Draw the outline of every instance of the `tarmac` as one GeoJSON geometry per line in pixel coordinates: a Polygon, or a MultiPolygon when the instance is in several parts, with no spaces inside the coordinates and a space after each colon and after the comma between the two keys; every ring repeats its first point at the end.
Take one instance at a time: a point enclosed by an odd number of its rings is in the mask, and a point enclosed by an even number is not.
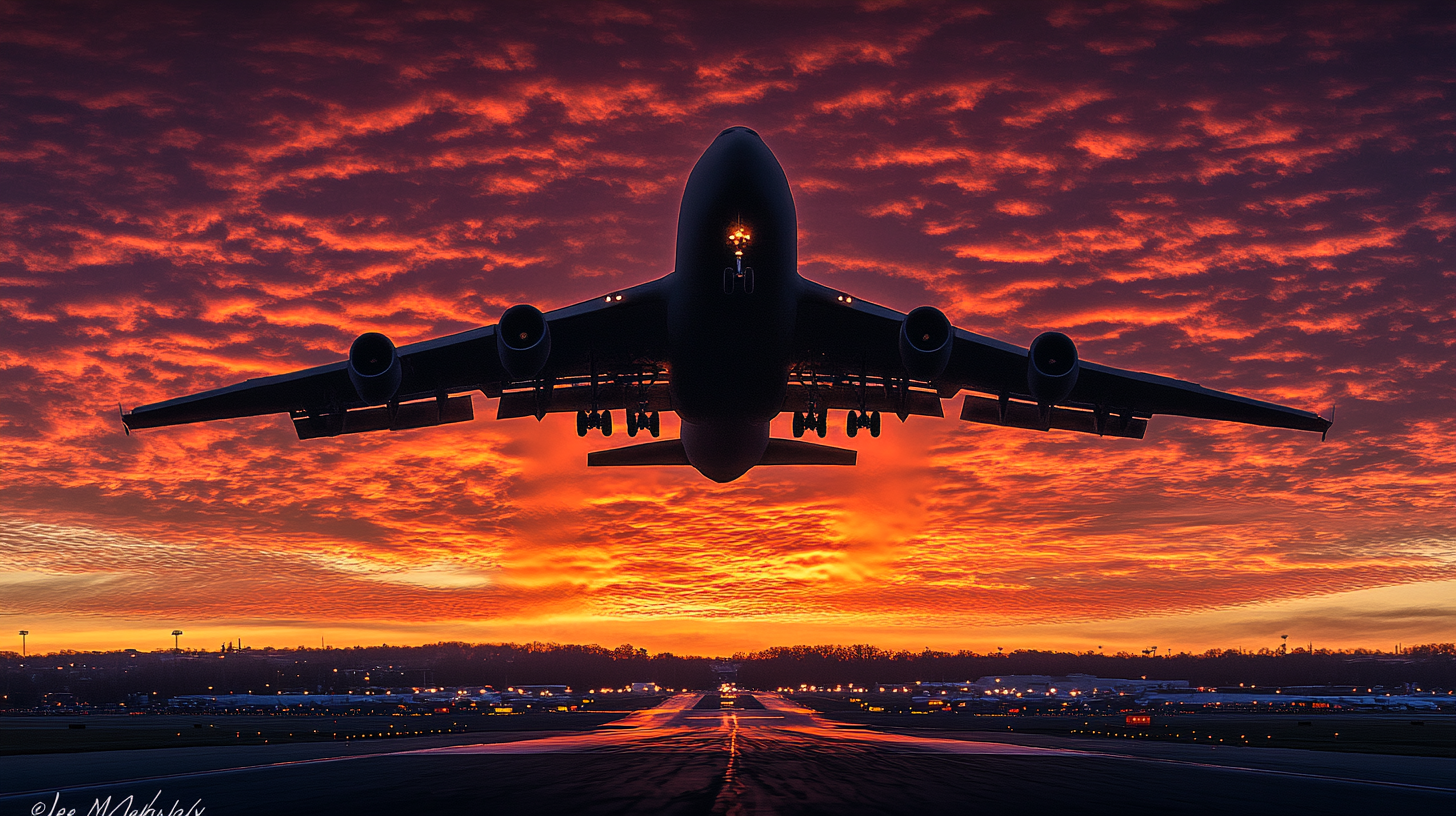
{"type": "Polygon", "coordinates": [[[502,732],[409,738],[388,743],[322,743],[29,755],[0,758],[0,814],[107,813],[195,814],[432,813],[744,814],[1017,813],[1282,813],[1316,811],[1323,813],[1452,812],[1456,809],[1456,759],[1005,734],[891,731],[827,720],[779,695],[757,694],[763,709],[702,710],[699,695],[685,694],[585,733],[502,732]]]}

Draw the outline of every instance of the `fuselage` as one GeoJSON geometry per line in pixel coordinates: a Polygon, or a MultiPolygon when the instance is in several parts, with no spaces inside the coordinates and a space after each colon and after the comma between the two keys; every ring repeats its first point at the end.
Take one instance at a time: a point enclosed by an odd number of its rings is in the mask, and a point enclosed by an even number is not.
{"type": "Polygon", "coordinates": [[[696,164],[688,180],[680,210],[669,314],[669,377],[674,410],[682,420],[682,441],[689,461],[706,476],[717,481],[732,481],[759,462],[769,442],[769,423],[784,407],[790,352],[801,281],[797,268],[797,222],[793,199],[782,167],[762,139],[752,130],[736,126],[722,132],[696,164]]]}

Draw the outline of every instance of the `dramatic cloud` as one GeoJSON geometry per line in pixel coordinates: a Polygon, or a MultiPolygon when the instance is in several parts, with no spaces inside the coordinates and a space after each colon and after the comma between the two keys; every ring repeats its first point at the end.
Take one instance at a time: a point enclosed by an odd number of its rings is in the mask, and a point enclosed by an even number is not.
{"type": "Polygon", "coordinates": [[[63,646],[124,645],[106,631],[335,632],[371,639],[618,639],[712,652],[803,639],[986,647],[992,632],[1015,633],[1028,646],[1159,633],[1199,649],[1267,639],[1267,609],[1297,609],[1308,638],[1335,646],[1450,638],[1450,616],[1407,614],[1456,577],[1456,366],[1455,14],[1447,3],[1131,3],[684,5],[647,12],[620,3],[482,6],[470,3],[288,5],[270,13],[188,4],[0,4],[0,468],[0,613],[63,646]],[[359,332],[379,329],[402,344],[490,323],[515,302],[555,308],[670,272],[678,197],[695,158],[730,123],[757,128],[785,165],[799,209],[802,273],[898,309],[936,303],[963,327],[1024,344],[1048,327],[1073,334],[1085,358],[1335,414],[1331,438],[1159,417],[1141,442],[913,419],[875,440],[830,438],[861,451],[857,469],[761,468],[725,487],[683,469],[590,472],[569,416],[495,422],[492,402],[476,394],[474,424],[300,443],[282,416],[122,435],[116,409],[339,359],[359,332]],[[1329,600],[1372,592],[1401,614],[1357,624],[1329,600]]]}

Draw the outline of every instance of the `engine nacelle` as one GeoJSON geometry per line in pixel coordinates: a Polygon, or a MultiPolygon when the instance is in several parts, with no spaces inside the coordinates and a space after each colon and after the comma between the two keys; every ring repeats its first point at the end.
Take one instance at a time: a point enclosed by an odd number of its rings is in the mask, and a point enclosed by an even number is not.
{"type": "Polygon", "coordinates": [[[387,336],[376,332],[368,332],[361,335],[352,343],[348,358],[348,375],[360,399],[371,406],[386,403],[394,398],[402,382],[402,367],[395,346],[387,336]]]}
{"type": "Polygon", "coordinates": [[[910,311],[902,322],[899,338],[899,349],[902,362],[907,373],[913,378],[919,380],[934,380],[943,373],[949,361],[953,345],[953,329],[948,319],[938,308],[923,306],[910,311]]]}
{"type": "Polygon", "coordinates": [[[1060,332],[1048,331],[1037,336],[1030,346],[1028,369],[1028,385],[1031,396],[1038,404],[1055,405],[1066,399],[1074,388],[1079,374],[1079,360],[1075,344],[1068,336],[1060,332]]]}
{"type": "Polygon", "coordinates": [[[544,368],[550,355],[551,345],[549,326],[542,312],[533,306],[523,304],[511,307],[501,317],[496,330],[498,356],[503,367],[513,381],[523,381],[535,379],[544,368]]]}

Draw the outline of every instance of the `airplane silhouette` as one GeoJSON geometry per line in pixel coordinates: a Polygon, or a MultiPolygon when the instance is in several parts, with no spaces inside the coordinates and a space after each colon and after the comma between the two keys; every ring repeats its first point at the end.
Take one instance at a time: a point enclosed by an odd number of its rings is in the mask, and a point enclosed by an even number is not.
{"type": "Polygon", "coordinates": [[[1027,349],[954,327],[939,309],[926,305],[904,314],[802,278],[797,269],[797,214],[784,170],[763,140],[749,127],[731,127],[715,139],[690,173],[680,210],[674,271],[662,278],[546,313],[528,304],[508,308],[497,324],[398,348],[383,334],[368,332],[355,339],[345,361],[142,406],[122,415],[127,430],[287,412],[300,439],[432,426],[474,419],[470,391],[498,400],[498,419],[575,411],[578,434],[613,432],[613,411],[623,411],[627,433],[659,436],[661,411],[674,411],[681,419],[681,437],[589,453],[588,466],[690,465],[714,482],[732,482],[757,465],[853,465],[856,451],[770,436],[770,420],[792,411],[794,436],[825,435],[830,410],[847,410],[846,432],[880,434],[882,412],[941,417],[941,401],[967,390],[959,416],[967,421],[1042,431],[1053,429],[1141,439],[1154,413],[1326,433],[1332,423],[1312,413],[1200,387],[1192,383],[1080,361],[1074,341],[1058,331],[1043,332],[1027,349]]]}

